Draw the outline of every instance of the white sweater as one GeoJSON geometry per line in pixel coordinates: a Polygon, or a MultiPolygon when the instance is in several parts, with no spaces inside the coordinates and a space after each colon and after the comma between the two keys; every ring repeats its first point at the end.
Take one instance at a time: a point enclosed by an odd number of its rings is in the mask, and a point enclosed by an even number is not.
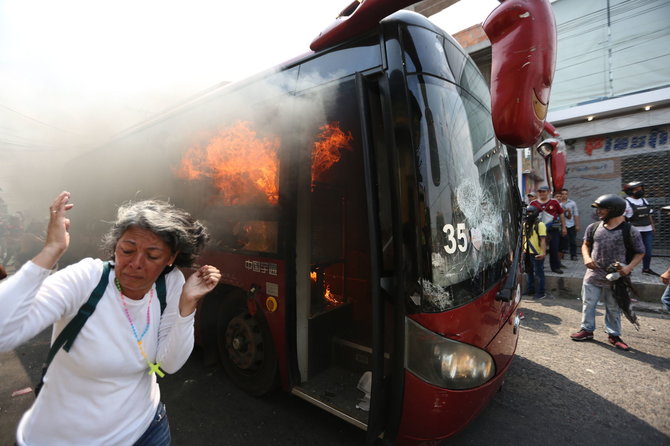
{"type": "MultiPolygon", "coordinates": [[[[41,392],[31,408],[23,416],[16,431],[18,445],[132,445],[150,425],[160,400],[160,393],[155,374],[148,374],[149,368],[139,349],[114,282],[115,274],[112,268],[107,287],[94,312],[85,323],[69,352],[60,349],[48,369],[41,392]]],[[[103,266],[102,260],[87,258],[54,274],[30,262],[0,285],[0,351],[10,351],[53,324],[52,342],[88,298],[100,279],[103,266]]],[[[151,302],[151,324],[142,342],[146,353],[153,362],[159,362],[166,373],[175,373],[186,362],[193,348],[193,314],[181,318],[178,307],[185,276],[176,268],[166,276],[167,306],[161,318],[159,301],[155,292],[151,302]]],[[[143,332],[147,319],[149,293],[140,300],[125,299],[139,336],[143,332]]]]}

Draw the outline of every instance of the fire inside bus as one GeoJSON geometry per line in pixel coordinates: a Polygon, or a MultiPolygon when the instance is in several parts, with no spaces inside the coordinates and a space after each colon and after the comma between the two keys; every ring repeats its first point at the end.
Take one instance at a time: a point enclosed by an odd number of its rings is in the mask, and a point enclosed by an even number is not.
{"type": "MultiPolygon", "coordinates": [[[[368,441],[414,445],[446,438],[464,428],[485,406],[502,382],[515,351],[518,335],[521,204],[505,145],[532,146],[542,131],[553,70],[554,25],[548,1],[507,0],[484,23],[493,45],[492,99],[482,74],[453,38],[419,14],[401,10],[388,16],[383,9],[354,22],[356,11],[348,11],[351,30],[341,34],[337,25],[317,38],[310,53],[246,81],[217,88],[122,135],[76,161],[82,192],[70,187],[83,215],[72,214],[72,226],[92,236],[73,239],[71,253],[91,255],[117,204],[133,199],[164,198],[194,214],[208,226],[213,240],[198,262],[216,265],[222,272],[221,284],[204,299],[197,313],[196,337],[208,360],[219,360],[232,382],[252,395],[263,395],[278,386],[366,430],[368,441]]],[[[370,0],[359,7],[394,3],[370,0]]]]}

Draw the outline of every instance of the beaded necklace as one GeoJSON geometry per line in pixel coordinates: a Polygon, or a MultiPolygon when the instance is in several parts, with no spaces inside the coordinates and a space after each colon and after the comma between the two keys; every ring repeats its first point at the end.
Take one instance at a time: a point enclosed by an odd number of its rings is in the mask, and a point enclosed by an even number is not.
{"type": "Polygon", "coordinates": [[[164,372],[160,370],[160,363],[152,363],[149,359],[142,345],[142,340],[148,331],[151,323],[150,311],[151,307],[151,303],[154,296],[154,292],[153,287],[150,291],[150,296],[147,308],[147,319],[145,327],[141,335],[139,335],[131,317],[128,306],[125,300],[121,285],[117,277],[115,280],[116,287],[119,292],[120,297],[126,317],[130,324],[134,336],[141,354],[146,361],[149,367],[149,371],[148,374],[156,373],[161,378],[165,376],[164,372]]]}

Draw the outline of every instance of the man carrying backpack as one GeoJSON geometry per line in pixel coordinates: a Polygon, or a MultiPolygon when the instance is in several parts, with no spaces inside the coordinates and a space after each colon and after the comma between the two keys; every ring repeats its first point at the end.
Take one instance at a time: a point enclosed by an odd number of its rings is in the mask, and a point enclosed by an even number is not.
{"type": "Polygon", "coordinates": [[[653,238],[655,230],[652,215],[653,209],[644,197],[644,183],[640,181],[636,181],[625,184],[624,191],[628,196],[626,199],[626,209],[624,215],[626,219],[640,232],[645,248],[645,254],[643,260],[643,268],[642,273],[650,275],[659,276],[659,274],[650,269],[650,265],[652,254],[653,238]]]}
{"type": "Polygon", "coordinates": [[[583,281],[582,292],[583,306],[581,328],[579,332],[571,334],[571,338],[576,341],[592,340],[595,324],[596,305],[601,297],[606,305],[605,327],[609,343],[618,349],[629,350],[629,346],[621,340],[621,311],[612,292],[611,284],[607,277],[607,267],[618,261],[622,266],[617,272],[622,276],[628,276],[642,260],[645,250],[639,231],[625,220],[624,213],[627,204],[622,197],[608,193],[597,198],[592,205],[596,210],[600,222],[595,222],[586,227],[582,249],[584,263],[587,268],[583,281]]]}

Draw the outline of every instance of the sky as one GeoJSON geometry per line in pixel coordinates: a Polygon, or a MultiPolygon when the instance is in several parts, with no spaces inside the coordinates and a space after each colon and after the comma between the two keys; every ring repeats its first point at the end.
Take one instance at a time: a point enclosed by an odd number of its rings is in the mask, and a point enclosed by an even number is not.
{"type": "MultiPolygon", "coordinates": [[[[24,156],[27,152],[42,153],[89,147],[190,97],[220,82],[240,80],[307,52],[311,41],[349,4],[350,0],[261,0],[244,2],[210,0],[0,0],[0,155],[6,168],[8,159],[24,156]]],[[[497,0],[463,0],[430,18],[438,25],[452,34],[482,21],[498,4],[497,0]]],[[[0,165],[0,189],[4,177],[0,165]]]]}

